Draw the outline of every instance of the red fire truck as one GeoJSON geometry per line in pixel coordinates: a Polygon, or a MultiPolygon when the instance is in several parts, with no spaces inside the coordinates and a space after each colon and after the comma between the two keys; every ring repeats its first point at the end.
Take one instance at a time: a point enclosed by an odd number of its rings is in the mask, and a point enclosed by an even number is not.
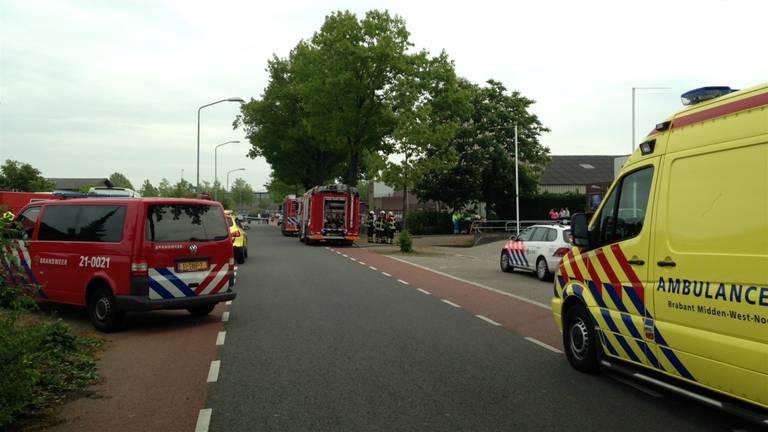
{"type": "Polygon", "coordinates": [[[287,195],[284,199],[282,208],[283,216],[281,227],[282,234],[286,236],[297,235],[299,230],[299,216],[300,200],[294,195],[287,195]]]}
{"type": "Polygon", "coordinates": [[[310,244],[326,241],[350,245],[358,238],[360,230],[359,217],[359,195],[356,189],[345,185],[334,184],[323,186],[316,186],[305,193],[300,204],[299,227],[299,237],[301,241],[310,244]]]}
{"type": "Polygon", "coordinates": [[[62,199],[62,197],[56,196],[52,193],[48,192],[14,192],[0,191],[0,212],[9,211],[15,215],[26,205],[31,203],[45,200],[62,199]]]}

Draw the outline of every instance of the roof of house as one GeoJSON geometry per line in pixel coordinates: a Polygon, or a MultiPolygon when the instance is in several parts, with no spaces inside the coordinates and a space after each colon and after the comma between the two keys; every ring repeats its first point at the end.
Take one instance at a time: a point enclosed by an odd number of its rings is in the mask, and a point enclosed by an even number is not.
{"type": "Polygon", "coordinates": [[[86,186],[101,187],[112,187],[113,185],[111,181],[107,178],[48,178],[47,180],[54,182],[55,186],[54,187],[55,190],[69,190],[76,191],[86,186]]]}
{"type": "Polygon", "coordinates": [[[545,169],[539,184],[542,185],[581,185],[601,183],[611,183],[614,178],[614,162],[616,158],[622,156],[610,155],[553,155],[550,162],[545,169]]]}

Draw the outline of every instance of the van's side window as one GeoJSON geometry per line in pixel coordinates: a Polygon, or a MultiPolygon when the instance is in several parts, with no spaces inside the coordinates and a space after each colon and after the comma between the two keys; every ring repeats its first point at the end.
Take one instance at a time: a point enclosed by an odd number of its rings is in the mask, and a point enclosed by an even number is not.
{"type": "Polygon", "coordinates": [[[599,220],[599,241],[601,245],[619,242],[633,237],[639,234],[643,226],[653,175],[653,167],[648,167],[631,173],[624,177],[608,198],[601,212],[599,220]]]}
{"type": "Polygon", "coordinates": [[[121,242],[125,215],[125,206],[73,206],[61,205],[59,206],[48,206],[43,213],[38,240],[59,241],[108,242],[121,242]]]}
{"type": "Polygon", "coordinates": [[[31,207],[25,211],[17,218],[17,222],[21,225],[21,232],[17,234],[20,238],[24,240],[28,240],[32,238],[34,231],[35,225],[40,211],[40,207],[31,207]]]}

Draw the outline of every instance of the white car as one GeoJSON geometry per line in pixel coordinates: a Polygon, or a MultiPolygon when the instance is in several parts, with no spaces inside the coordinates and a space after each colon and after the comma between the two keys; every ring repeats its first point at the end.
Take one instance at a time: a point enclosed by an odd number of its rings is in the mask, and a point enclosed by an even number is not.
{"type": "Polygon", "coordinates": [[[534,225],[525,229],[517,236],[511,236],[501,251],[500,264],[502,271],[511,273],[515,269],[522,269],[534,271],[540,280],[551,280],[552,276],[557,270],[564,255],[571,249],[570,225],[534,225]]]}

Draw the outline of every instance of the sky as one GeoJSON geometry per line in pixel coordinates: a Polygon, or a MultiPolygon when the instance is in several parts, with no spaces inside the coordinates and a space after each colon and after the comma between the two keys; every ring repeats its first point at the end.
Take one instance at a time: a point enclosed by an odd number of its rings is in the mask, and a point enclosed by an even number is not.
{"type": "MultiPolygon", "coordinates": [[[[531,109],[551,131],[540,138],[554,155],[629,154],[632,146],[632,87],[667,87],[636,90],[636,143],[656,124],[681,108],[680,93],[709,84],[745,88],[768,81],[765,26],[768,4],[765,0],[589,1],[373,1],[132,1],[0,0],[0,158],[31,163],[47,177],[106,177],[115,171],[125,174],[137,188],[146,178],[156,185],[164,177],[174,182],[182,178],[195,183],[197,116],[199,106],[227,98],[259,99],[267,83],[266,64],[273,54],[284,58],[301,39],[309,39],[333,10],[349,10],[361,16],[369,9],[385,9],[404,18],[416,49],[449,53],[458,74],[478,83],[492,78],[536,101],[531,109]]],[[[219,180],[224,184],[228,170],[246,168],[229,178],[241,177],[261,191],[270,171],[266,160],[246,158],[249,146],[242,130],[231,128],[240,104],[226,102],[201,109],[200,143],[200,180],[214,180],[214,145],[233,140],[242,141],[221,147],[218,153],[219,180]]]]}

